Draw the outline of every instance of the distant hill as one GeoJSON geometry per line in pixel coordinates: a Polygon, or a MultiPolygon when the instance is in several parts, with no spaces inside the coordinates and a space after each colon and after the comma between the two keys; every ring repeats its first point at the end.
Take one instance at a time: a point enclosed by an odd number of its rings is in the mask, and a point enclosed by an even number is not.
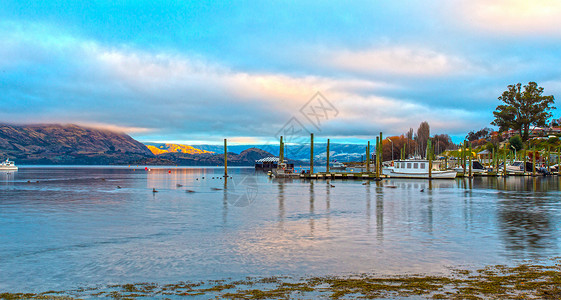
{"type": "MultiPolygon", "coordinates": [[[[333,143],[330,144],[330,158],[341,162],[356,161],[360,161],[365,154],[366,144],[351,144],[333,143]]],[[[307,162],[310,158],[310,148],[309,144],[291,144],[286,145],[285,154],[286,158],[307,162]]],[[[239,153],[250,148],[256,148],[264,150],[275,155],[279,155],[279,148],[278,143],[274,144],[244,145],[228,145],[228,151],[239,153]]],[[[320,143],[318,138],[314,145],[314,160],[318,162],[325,161],[326,157],[326,143],[320,143]]],[[[210,151],[217,153],[223,153],[223,145],[203,145],[193,145],[194,148],[210,151]]]]}
{"type": "Polygon", "coordinates": [[[199,154],[203,154],[208,153],[212,154],[215,152],[198,149],[188,145],[179,144],[163,143],[145,143],[146,146],[153,154],[158,155],[166,153],[176,153],[199,154]]]}
{"type": "Polygon", "coordinates": [[[0,158],[9,157],[16,160],[17,164],[126,164],[136,160],[154,156],[147,147],[132,138],[127,134],[73,125],[47,124],[49,125],[0,125],[0,158]]]}
{"type": "MultiPolygon", "coordinates": [[[[224,154],[203,153],[197,154],[192,154],[180,152],[168,152],[157,155],[156,158],[148,158],[134,163],[137,164],[169,165],[171,161],[176,165],[207,166],[222,166],[224,163],[224,154]]],[[[270,153],[256,148],[251,148],[243,151],[239,154],[228,152],[228,166],[253,166],[256,160],[274,155],[270,153]]]]}

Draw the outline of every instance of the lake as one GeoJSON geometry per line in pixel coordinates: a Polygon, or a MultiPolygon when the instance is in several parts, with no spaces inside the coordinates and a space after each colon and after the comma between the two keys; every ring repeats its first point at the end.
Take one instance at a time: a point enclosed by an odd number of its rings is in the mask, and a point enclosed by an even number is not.
{"type": "Polygon", "coordinates": [[[15,173],[0,173],[0,290],[35,292],[76,288],[82,286],[144,282],[168,283],[181,281],[287,275],[291,276],[345,274],[365,272],[386,275],[419,273],[440,274],[449,272],[450,267],[475,268],[492,264],[516,264],[526,260],[541,261],[560,256],[561,182],[557,177],[524,177],[459,179],[435,181],[391,179],[365,184],[361,180],[334,181],[274,180],[249,168],[229,168],[229,179],[223,180],[223,168],[139,167],[71,167],[25,166],[15,173]]]}

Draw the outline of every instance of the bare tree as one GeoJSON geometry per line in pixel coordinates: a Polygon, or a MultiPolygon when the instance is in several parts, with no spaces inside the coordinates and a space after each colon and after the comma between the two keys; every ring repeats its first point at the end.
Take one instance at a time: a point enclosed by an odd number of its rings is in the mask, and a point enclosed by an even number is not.
{"type": "Polygon", "coordinates": [[[420,154],[424,159],[425,156],[425,151],[427,144],[427,142],[430,136],[430,127],[428,123],[429,122],[423,121],[425,122],[422,122],[417,130],[417,142],[419,146],[419,150],[420,154]]]}

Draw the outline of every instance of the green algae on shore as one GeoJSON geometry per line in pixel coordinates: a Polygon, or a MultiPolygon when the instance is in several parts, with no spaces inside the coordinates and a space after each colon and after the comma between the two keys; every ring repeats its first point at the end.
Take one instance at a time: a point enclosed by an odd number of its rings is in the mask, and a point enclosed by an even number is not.
{"type": "Polygon", "coordinates": [[[225,280],[193,282],[183,282],[161,285],[153,283],[142,283],[118,285],[96,288],[85,288],[69,291],[50,291],[38,294],[28,293],[0,293],[0,299],[54,299],[58,300],[100,297],[115,299],[140,299],[144,298],[173,299],[195,297],[237,299],[300,299],[321,298],[330,299],[408,297],[442,299],[561,299],[561,264],[557,261],[552,265],[524,264],[513,267],[501,265],[491,266],[474,271],[455,269],[450,276],[413,275],[380,277],[369,274],[363,274],[352,276],[334,276],[297,278],[285,277],[248,278],[244,280],[232,281],[225,280]]]}

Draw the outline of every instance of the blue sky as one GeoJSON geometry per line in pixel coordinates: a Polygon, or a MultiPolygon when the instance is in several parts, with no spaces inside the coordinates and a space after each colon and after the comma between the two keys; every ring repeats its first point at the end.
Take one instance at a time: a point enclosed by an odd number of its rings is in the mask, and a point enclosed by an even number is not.
{"type": "Polygon", "coordinates": [[[121,130],[142,141],[196,143],[220,143],[225,136],[235,143],[259,143],[271,140],[287,121],[295,117],[320,137],[329,137],[339,142],[364,142],[382,131],[386,136],[400,134],[428,120],[432,133],[447,133],[459,139],[469,131],[489,126],[498,97],[508,84],[535,81],[557,98],[561,91],[561,2],[556,0],[526,0],[352,1],[331,2],[321,1],[223,1],[0,1],[0,121],[15,123],[72,123],[121,130]],[[300,110],[316,92],[321,92],[340,113],[315,129],[303,119],[300,110]]]}

